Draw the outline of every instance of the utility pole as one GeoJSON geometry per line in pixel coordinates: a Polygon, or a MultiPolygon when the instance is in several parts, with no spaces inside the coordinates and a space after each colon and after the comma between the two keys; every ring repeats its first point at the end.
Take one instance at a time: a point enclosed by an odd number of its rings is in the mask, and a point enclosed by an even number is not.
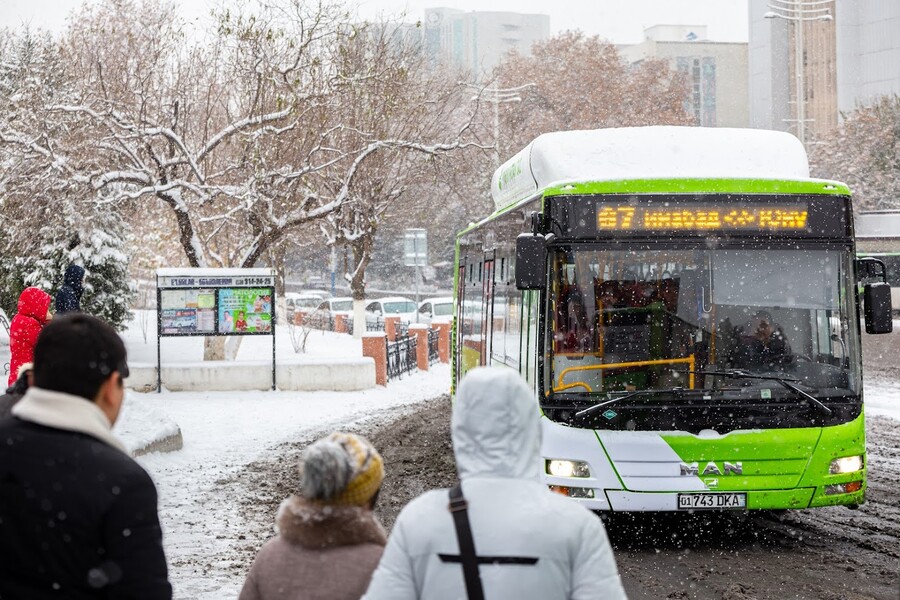
{"type": "Polygon", "coordinates": [[[499,143],[500,134],[499,107],[499,103],[517,102],[521,102],[522,99],[519,93],[528,88],[537,85],[534,83],[527,83],[520,86],[502,89],[497,87],[480,88],[472,84],[466,84],[471,88],[478,90],[478,95],[472,97],[470,101],[477,102],[484,101],[491,102],[493,106],[493,123],[494,157],[495,167],[499,167],[501,162],[499,143]]]}

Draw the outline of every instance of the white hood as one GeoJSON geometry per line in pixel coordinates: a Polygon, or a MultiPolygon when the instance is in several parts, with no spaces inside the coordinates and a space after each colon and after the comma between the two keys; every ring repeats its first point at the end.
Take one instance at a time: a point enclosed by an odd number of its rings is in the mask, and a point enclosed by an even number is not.
{"type": "Polygon", "coordinates": [[[465,377],[458,388],[452,413],[451,432],[460,480],[470,477],[499,477],[537,480],[539,476],[541,435],[539,409],[534,394],[519,374],[507,367],[485,367],[472,370],[465,377]]]}

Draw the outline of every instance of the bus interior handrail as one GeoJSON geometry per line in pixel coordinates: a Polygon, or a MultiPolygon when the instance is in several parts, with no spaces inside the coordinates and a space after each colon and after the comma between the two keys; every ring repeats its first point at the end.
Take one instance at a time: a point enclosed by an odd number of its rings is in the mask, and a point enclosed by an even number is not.
{"type": "Polygon", "coordinates": [[[688,364],[690,368],[689,379],[689,389],[694,389],[695,385],[695,377],[694,373],[695,361],[695,355],[691,353],[690,357],[670,359],[659,359],[640,361],[635,361],[616,363],[607,363],[592,365],[587,365],[568,367],[562,370],[559,376],[559,383],[557,387],[553,388],[554,392],[563,391],[575,386],[588,388],[588,391],[592,391],[588,385],[582,382],[575,382],[567,384],[562,383],[566,373],[582,371],[633,368],[647,366],[667,365],[688,364]]]}

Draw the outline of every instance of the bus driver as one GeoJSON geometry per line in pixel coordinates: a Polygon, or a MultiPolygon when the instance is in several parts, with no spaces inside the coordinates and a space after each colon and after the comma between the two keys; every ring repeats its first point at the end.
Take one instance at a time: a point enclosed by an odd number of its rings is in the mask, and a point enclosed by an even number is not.
{"type": "Polygon", "coordinates": [[[788,364],[792,362],[792,351],[781,326],[774,322],[768,311],[759,310],[743,329],[740,336],[740,344],[738,348],[741,366],[771,368],[788,364]]]}

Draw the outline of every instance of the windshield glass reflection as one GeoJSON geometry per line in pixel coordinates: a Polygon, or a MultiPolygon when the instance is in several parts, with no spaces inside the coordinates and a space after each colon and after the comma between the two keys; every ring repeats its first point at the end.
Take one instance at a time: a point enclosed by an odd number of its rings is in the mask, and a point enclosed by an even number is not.
{"type": "Polygon", "coordinates": [[[558,250],[552,260],[549,331],[550,360],[548,380],[554,392],[582,393],[677,388],[741,392],[753,388],[755,397],[773,397],[792,393],[774,381],[717,377],[707,372],[736,369],[759,374],[773,374],[795,381],[823,396],[857,394],[859,384],[859,358],[851,355],[858,327],[850,312],[849,258],[839,250],[661,249],[614,251],[578,247],[558,250]]]}

